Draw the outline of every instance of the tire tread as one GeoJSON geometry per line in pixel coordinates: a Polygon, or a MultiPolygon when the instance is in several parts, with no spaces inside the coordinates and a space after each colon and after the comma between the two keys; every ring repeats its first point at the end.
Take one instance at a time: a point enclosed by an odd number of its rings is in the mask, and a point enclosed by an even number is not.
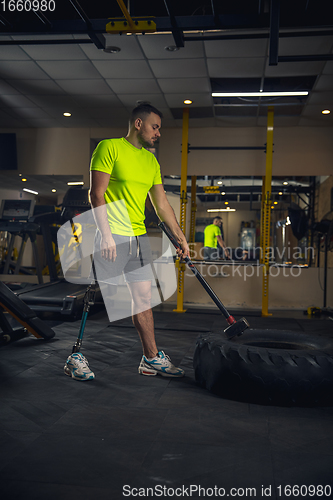
{"type": "Polygon", "coordinates": [[[329,339],[306,335],[298,332],[278,331],[261,331],[251,330],[238,341],[228,340],[213,333],[203,335],[198,339],[193,359],[196,380],[201,386],[222,397],[266,404],[303,405],[331,404],[333,391],[333,342],[329,339]],[[262,342],[265,336],[274,340],[274,347],[248,345],[255,341],[262,342]],[[289,349],[285,348],[287,340],[293,346],[289,349]],[[279,341],[283,347],[279,349],[279,341]]]}

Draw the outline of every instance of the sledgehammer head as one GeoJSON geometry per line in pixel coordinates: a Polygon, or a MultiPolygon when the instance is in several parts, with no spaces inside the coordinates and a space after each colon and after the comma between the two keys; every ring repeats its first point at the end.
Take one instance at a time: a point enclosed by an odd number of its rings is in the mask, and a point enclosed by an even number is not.
{"type": "Polygon", "coordinates": [[[247,320],[244,317],[227,327],[224,331],[228,339],[232,339],[233,337],[242,335],[245,330],[250,326],[247,320]]]}

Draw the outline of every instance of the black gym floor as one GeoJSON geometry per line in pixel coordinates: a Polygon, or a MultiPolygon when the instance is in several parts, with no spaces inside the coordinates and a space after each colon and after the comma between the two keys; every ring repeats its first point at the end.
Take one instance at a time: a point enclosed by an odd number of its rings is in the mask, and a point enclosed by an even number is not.
{"type": "MultiPolygon", "coordinates": [[[[184,379],[139,376],[137,370],[141,355],[141,344],[129,318],[110,325],[104,311],[92,314],[87,322],[82,350],[96,375],[95,381],[79,382],[64,376],[63,366],[77,335],[80,322],[64,323],[50,322],[57,335],[49,342],[28,337],[1,348],[0,381],[1,413],[0,426],[0,490],[2,499],[49,500],[106,500],[138,497],[159,498],[218,498],[223,495],[237,498],[246,497],[294,498],[300,491],[299,498],[327,498],[328,486],[333,484],[333,407],[302,408],[270,407],[222,399],[197,386],[194,380],[192,361],[196,338],[202,332],[224,328],[224,320],[217,309],[190,309],[184,314],[173,313],[170,307],[159,307],[154,313],[158,346],[171,356],[172,361],[186,370],[184,379]]],[[[244,313],[253,328],[291,329],[333,337],[332,321],[326,316],[310,319],[296,311],[274,312],[272,317],[264,318],[252,311],[244,313]]]]}

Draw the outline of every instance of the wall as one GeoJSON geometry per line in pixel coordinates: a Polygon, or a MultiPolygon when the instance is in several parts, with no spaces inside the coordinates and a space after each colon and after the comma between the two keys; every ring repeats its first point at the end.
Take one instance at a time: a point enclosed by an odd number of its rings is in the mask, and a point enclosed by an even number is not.
{"type": "Polygon", "coordinates": [[[89,182],[90,146],[90,139],[95,138],[100,139],[108,137],[121,137],[127,131],[116,129],[63,128],[46,128],[44,129],[0,129],[0,132],[15,132],[17,136],[18,170],[26,175],[28,174],[43,175],[61,175],[76,174],[83,175],[87,186],[89,182]]]}
{"type": "MultiPolygon", "coordinates": [[[[333,153],[332,128],[295,127],[274,128],[274,137],[273,175],[333,175],[333,153]]],[[[190,151],[188,165],[188,175],[220,175],[264,175],[266,157],[264,151],[254,151],[244,150],[230,151],[190,151]]],[[[191,146],[264,146],[266,142],[266,131],[265,127],[249,128],[221,128],[189,129],[189,142],[191,146]]],[[[180,157],[182,134],[181,129],[162,129],[162,134],[159,153],[164,175],[180,174],[180,157]]]]}
{"type": "MultiPolygon", "coordinates": [[[[0,129],[0,132],[15,132],[17,136],[19,170],[26,174],[83,174],[88,181],[90,155],[90,139],[99,139],[107,137],[120,137],[127,134],[125,129],[79,128],[50,129],[0,129]]],[[[332,128],[291,127],[289,128],[275,128],[274,135],[273,175],[331,175],[333,171],[332,157],[333,153],[332,128]]],[[[265,153],[261,151],[193,151],[189,154],[188,175],[225,175],[263,175],[265,171],[265,153]]],[[[266,139],[266,127],[248,128],[218,128],[194,128],[189,130],[189,143],[193,146],[264,146],[266,139]]],[[[182,131],[180,127],[175,129],[162,129],[159,150],[159,159],[163,175],[180,174],[182,131]]]]}

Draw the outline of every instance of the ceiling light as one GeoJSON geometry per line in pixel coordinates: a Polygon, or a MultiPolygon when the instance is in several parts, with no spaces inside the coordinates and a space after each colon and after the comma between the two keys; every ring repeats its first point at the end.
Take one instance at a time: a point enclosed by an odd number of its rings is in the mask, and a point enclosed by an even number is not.
{"type": "Polygon", "coordinates": [[[38,195],[38,192],[25,188],[23,188],[23,191],[37,195],[38,195]]]}
{"type": "Polygon", "coordinates": [[[271,209],[274,209],[274,206],[271,206],[271,209]]]}
{"type": "Polygon", "coordinates": [[[278,202],[276,201],[274,201],[274,205],[278,204],[278,202]]]}
{"type": "Polygon", "coordinates": [[[230,203],[227,201],[226,200],[225,205],[228,205],[230,203]]]}
{"type": "Polygon", "coordinates": [[[214,92],[212,93],[212,97],[279,97],[300,96],[307,96],[309,92],[308,91],[286,92],[280,92],[276,91],[278,92],[214,92]]]}
{"type": "Polygon", "coordinates": [[[225,195],[226,193],[225,192],[221,192],[221,195],[225,195]]]}
{"type": "Polygon", "coordinates": [[[178,47],[174,45],[169,45],[171,46],[167,46],[163,49],[170,52],[174,52],[179,50],[179,47],[178,47]]]}
{"type": "Polygon", "coordinates": [[[277,194],[281,195],[284,193],[280,192],[277,194]]]}
{"type": "Polygon", "coordinates": [[[108,46],[104,49],[102,50],[106,53],[109,53],[113,54],[118,53],[122,50],[119,47],[115,46],[108,46]]]}
{"type": "Polygon", "coordinates": [[[223,183],[223,181],[217,181],[217,184],[222,185],[223,183]]]}
{"type": "Polygon", "coordinates": [[[330,114],[330,110],[326,109],[322,111],[322,114],[326,115],[330,114]]]}
{"type": "Polygon", "coordinates": [[[74,181],[76,182],[72,181],[74,182],[67,182],[67,185],[70,186],[80,185],[84,185],[84,182],[82,181],[74,181]]]}
{"type": "Polygon", "coordinates": [[[22,182],[26,182],[28,180],[26,178],[22,178],[21,180],[22,182]]]}
{"type": "Polygon", "coordinates": [[[237,210],[235,209],[233,209],[229,207],[227,208],[220,209],[222,208],[216,209],[207,209],[207,212],[232,212],[237,210]]]}
{"type": "Polygon", "coordinates": [[[64,111],[63,116],[68,117],[72,116],[71,115],[71,113],[69,112],[65,112],[64,111]]]}
{"type": "Polygon", "coordinates": [[[54,194],[57,190],[56,189],[52,189],[52,191],[54,194]]]}
{"type": "Polygon", "coordinates": [[[283,185],[288,185],[288,183],[289,182],[285,181],[284,180],[283,185]]]}
{"type": "Polygon", "coordinates": [[[185,99],[187,100],[184,100],[184,104],[190,105],[190,103],[191,105],[193,101],[189,99],[185,99]]]}

